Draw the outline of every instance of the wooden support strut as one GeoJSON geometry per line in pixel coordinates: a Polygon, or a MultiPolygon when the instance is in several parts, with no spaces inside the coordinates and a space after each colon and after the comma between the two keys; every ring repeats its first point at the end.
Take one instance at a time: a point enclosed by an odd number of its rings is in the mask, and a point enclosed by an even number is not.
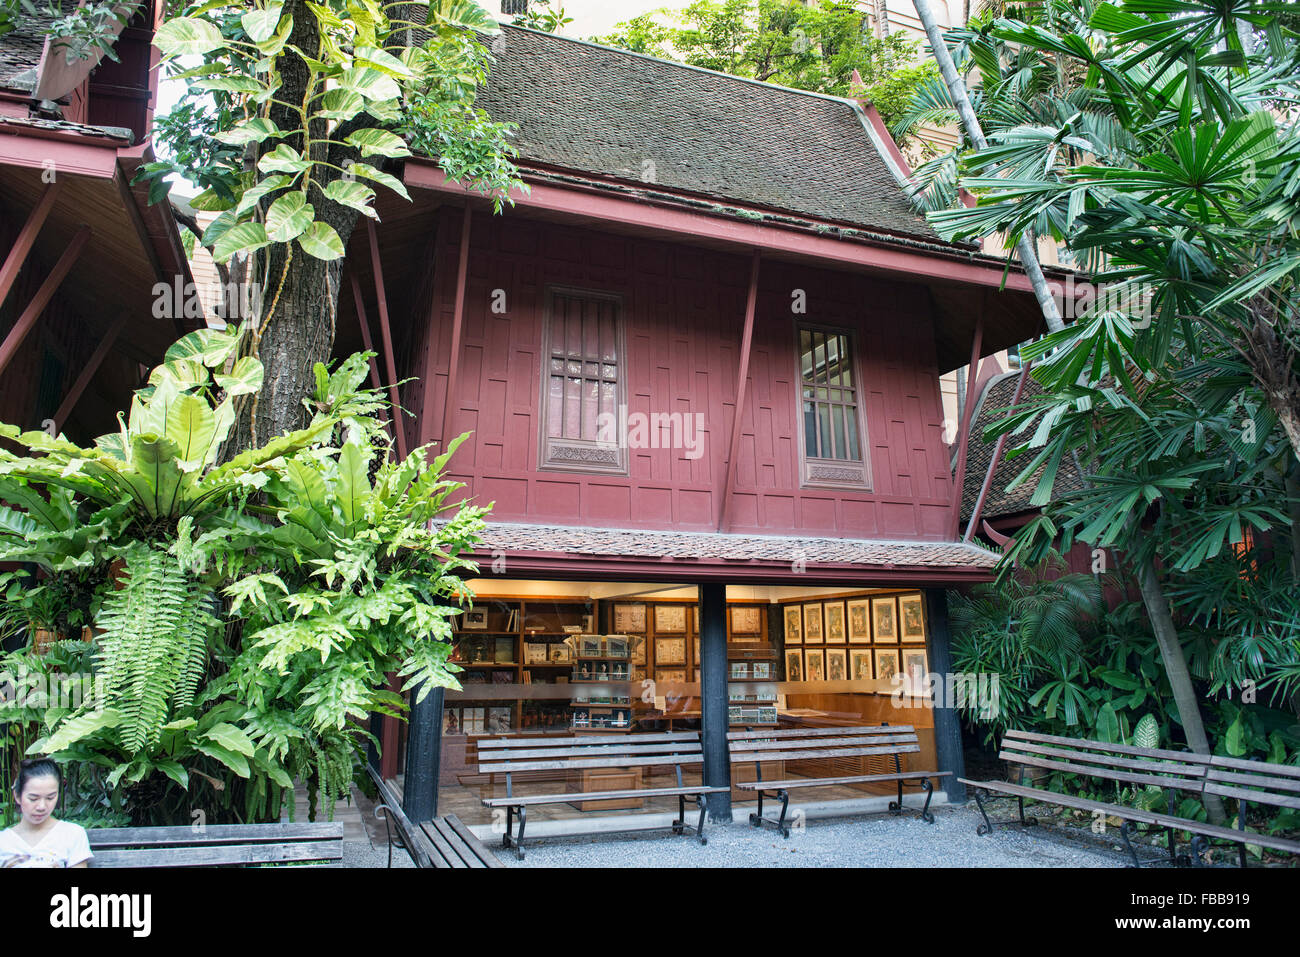
{"type": "Polygon", "coordinates": [[[723,493],[719,509],[718,532],[726,529],[727,507],[732,494],[738,468],[735,463],[738,456],[743,424],[743,416],[746,400],[760,265],[760,250],[754,249],[752,255],[750,277],[741,346],[734,417],[724,474],[723,493]]]}
{"type": "Polygon", "coordinates": [[[37,236],[57,198],[62,181],[57,179],[48,185],[18,235],[3,264],[0,268],[0,305],[5,302],[15,280],[25,262],[37,236]]]}
{"type": "Polygon", "coordinates": [[[3,373],[18,351],[24,340],[70,270],[91,235],[90,226],[82,226],[37,291],[35,295],[18,319],[0,347],[0,373],[3,373]]]}
{"type": "Polygon", "coordinates": [[[129,313],[123,313],[111,326],[98,345],[59,407],[53,418],[56,432],[61,431],[67,419],[116,342],[129,317],[129,313]]]}
{"type": "Polygon", "coordinates": [[[960,531],[960,514],[969,439],[969,428],[976,392],[984,323],[984,310],[981,310],[976,326],[967,380],[967,393],[959,427],[959,446],[952,500],[951,515],[948,526],[948,539],[955,541],[960,531]]]}
{"type": "MultiPolygon", "coordinates": [[[[364,349],[368,352],[375,353],[364,305],[359,281],[355,272],[350,272],[350,280],[364,349]]],[[[370,377],[372,387],[377,389],[381,386],[377,363],[373,354],[369,359],[370,377]]]]}
{"type": "Polygon", "coordinates": [[[445,452],[451,439],[449,434],[452,418],[452,406],[456,399],[459,376],[459,363],[463,334],[469,248],[472,220],[472,209],[467,202],[464,210],[461,234],[453,314],[452,334],[448,362],[447,386],[440,432],[441,452],[445,452]]]}
{"type": "MultiPolygon", "coordinates": [[[[1008,436],[1004,431],[998,438],[983,482],[962,540],[969,543],[979,525],[979,521],[1008,436]]],[[[1013,407],[1019,404],[1030,369],[1030,362],[1024,361],[1012,402],[1013,407]]]]}
{"type": "Polygon", "coordinates": [[[402,422],[394,353],[386,297],[386,293],[374,222],[368,218],[366,220],[374,281],[376,289],[386,372],[389,380],[390,401],[394,434],[399,458],[404,460],[407,454],[405,432],[402,422]]]}

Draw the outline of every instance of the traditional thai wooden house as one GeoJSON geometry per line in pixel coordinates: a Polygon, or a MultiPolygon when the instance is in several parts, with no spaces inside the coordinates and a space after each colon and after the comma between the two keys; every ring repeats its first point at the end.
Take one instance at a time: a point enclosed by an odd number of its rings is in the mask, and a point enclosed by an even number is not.
{"type": "Polygon", "coordinates": [[[24,16],[13,31],[0,37],[0,420],[33,429],[54,428],[83,441],[115,428],[114,416],[141,382],[141,368],[156,363],[171,340],[202,322],[202,312],[191,308],[188,320],[184,298],[190,275],[168,204],[149,206],[146,188],[130,184],[139,165],[153,158],[148,134],[157,91],[157,57],[150,40],[163,8],[161,0],[147,4],[121,32],[114,47],[119,60],[72,59],[46,36],[49,15],[24,16]],[[159,297],[159,285],[181,293],[159,297]]]}
{"type": "MultiPolygon", "coordinates": [[[[856,102],[791,90],[510,26],[493,43],[495,62],[481,103],[495,120],[517,123],[518,161],[528,187],[501,216],[425,158],[407,161],[403,175],[414,201],[383,200],[380,221],[353,234],[339,351],[372,344],[380,355],[375,379],[407,380],[393,396],[409,413],[398,436],[401,451],[472,432],[449,468],[475,501],[495,504],[480,554],[479,604],[462,619],[456,655],[464,666],[464,690],[431,696],[413,715],[408,749],[395,722],[384,729],[384,775],[405,774],[408,812],[431,814],[435,800],[480,824],[478,798],[495,784],[476,770],[477,742],[484,736],[702,728],[708,784],[729,783],[728,728],[911,723],[922,733],[922,761],[961,772],[960,732],[950,696],[923,694],[926,673],[950,676],[944,588],[986,580],[997,557],[960,535],[965,448],[954,471],[944,444],[939,375],[1040,333],[1041,317],[1025,277],[972,246],[943,242],[906,200],[898,154],[874,111],[856,102]]],[[[869,799],[871,789],[839,788],[822,799],[869,799]]],[[[963,797],[954,775],[947,796],[963,797]]],[[[627,787],[613,778],[590,787],[627,787]]]]}

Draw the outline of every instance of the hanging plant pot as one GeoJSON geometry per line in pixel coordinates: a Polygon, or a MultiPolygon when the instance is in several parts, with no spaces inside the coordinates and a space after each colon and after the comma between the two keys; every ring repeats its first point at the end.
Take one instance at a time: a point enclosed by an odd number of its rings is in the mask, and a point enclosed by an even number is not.
{"type": "Polygon", "coordinates": [[[56,630],[47,628],[40,628],[29,624],[29,629],[32,636],[32,644],[35,651],[38,655],[44,655],[53,643],[61,638],[56,630]]]}

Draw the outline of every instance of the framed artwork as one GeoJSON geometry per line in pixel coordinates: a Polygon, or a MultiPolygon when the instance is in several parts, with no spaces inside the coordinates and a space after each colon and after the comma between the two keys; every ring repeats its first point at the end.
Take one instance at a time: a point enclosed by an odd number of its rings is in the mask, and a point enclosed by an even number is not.
{"type": "Polygon", "coordinates": [[[686,665],[686,643],[685,638],[657,638],[655,644],[655,665],[686,665]]]}
{"type": "Polygon", "coordinates": [[[694,673],[694,680],[697,684],[701,682],[701,669],[698,667],[696,667],[694,673]]]}
{"type": "Polygon", "coordinates": [[[645,681],[647,676],[645,668],[641,667],[632,667],[630,674],[630,680],[637,683],[645,681]]]}
{"type": "Polygon", "coordinates": [[[824,643],[822,608],[820,603],[803,605],[803,615],[805,643],[824,643]]]}
{"type": "Polygon", "coordinates": [[[602,652],[602,643],[601,636],[597,635],[582,635],[579,639],[579,643],[580,653],[582,657],[599,657],[602,652]]]}
{"type": "Polygon", "coordinates": [[[899,597],[899,614],[901,625],[901,636],[903,641],[923,641],[926,637],[924,621],[923,601],[921,595],[907,595],[899,597]]]}
{"type": "Polygon", "coordinates": [[[825,661],[823,649],[805,649],[805,670],[806,680],[810,682],[819,682],[825,680],[825,661]]]}
{"type": "Polygon", "coordinates": [[[643,665],[647,664],[646,651],[646,640],[645,636],[630,636],[630,659],[633,663],[643,665]]]}
{"type": "Polygon", "coordinates": [[[899,649],[876,649],[874,653],[875,657],[875,676],[877,680],[883,680],[892,681],[899,672],[899,649]]]}
{"type": "Polygon", "coordinates": [[[646,631],[646,606],[642,604],[614,604],[614,630],[621,633],[642,633],[646,631]]]}
{"type": "Polygon", "coordinates": [[[803,643],[802,614],[800,605],[786,605],[784,611],[785,639],[786,644],[799,644],[803,643]]]}
{"type": "Polygon", "coordinates": [[[656,675],[656,679],[659,683],[676,684],[681,684],[687,681],[685,669],[658,669],[656,675]]]}
{"type": "Polygon", "coordinates": [[[701,660],[701,656],[700,637],[696,635],[693,640],[694,660],[697,665],[701,660]]]}
{"type": "Polygon", "coordinates": [[[614,658],[624,658],[628,656],[629,640],[628,636],[624,635],[607,635],[605,638],[605,652],[606,656],[614,658]]]}
{"type": "Polygon", "coordinates": [[[569,645],[562,642],[558,642],[550,645],[550,660],[554,663],[566,663],[572,661],[572,649],[569,645]]]}
{"type": "Polygon", "coordinates": [[[462,630],[487,630],[488,625],[487,614],[487,610],[471,609],[464,613],[463,619],[461,625],[462,630]]]}
{"type": "Polygon", "coordinates": [[[511,729],[511,707],[492,707],[488,708],[487,725],[487,733],[501,734],[508,733],[511,729]]]}
{"type": "Polygon", "coordinates": [[[655,631],[673,634],[684,634],[686,630],[686,605],[675,604],[671,605],[655,605],[655,631]]]}
{"type": "Polygon", "coordinates": [[[840,644],[846,642],[845,606],[843,602],[833,602],[824,604],[826,637],[828,643],[840,644]]]}
{"type": "Polygon", "coordinates": [[[731,622],[731,629],[733,633],[744,634],[758,634],[760,630],[761,619],[760,608],[752,606],[743,606],[730,608],[731,622]]]}
{"type": "Polygon", "coordinates": [[[850,643],[858,643],[867,644],[871,643],[870,624],[870,599],[863,599],[848,601],[848,639],[850,643]]]}
{"type": "Polygon", "coordinates": [[[928,663],[925,649],[921,647],[903,647],[902,652],[902,668],[906,682],[905,686],[911,694],[924,694],[928,689],[928,663]]]}
{"type": "Polygon", "coordinates": [[[894,597],[872,599],[873,621],[874,638],[876,643],[898,642],[898,633],[896,617],[896,602],[894,597]]]}
{"type": "Polygon", "coordinates": [[[801,650],[785,650],[785,680],[788,682],[801,682],[804,680],[803,671],[803,656],[801,650]]]}
{"type": "Polygon", "coordinates": [[[872,656],[870,650],[850,650],[851,680],[856,681],[872,680],[872,656]]]}
{"type": "Polygon", "coordinates": [[[443,734],[447,735],[452,734],[462,734],[462,728],[460,718],[460,710],[456,708],[445,708],[444,713],[443,734]]]}
{"type": "Polygon", "coordinates": [[[826,649],[826,681],[848,681],[847,664],[847,649],[826,649]]]}

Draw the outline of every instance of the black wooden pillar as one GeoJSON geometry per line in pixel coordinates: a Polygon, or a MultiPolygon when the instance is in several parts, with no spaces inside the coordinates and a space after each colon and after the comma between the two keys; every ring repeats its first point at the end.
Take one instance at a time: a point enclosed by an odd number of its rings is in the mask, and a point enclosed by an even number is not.
{"type": "Polygon", "coordinates": [[[948,802],[958,803],[967,801],[966,787],[957,779],[965,775],[960,716],[954,705],[954,693],[951,686],[954,679],[952,661],[946,591],[941,588],[927,588],[925,594],[929,649],[928,654],[930,671],[943,679],[935,685],[934,718],[934,732],[938,770],[951,772],[950,776],[943,779],[948,802]]]}
{"type": "MultiPolygon", "coordinates": [[[[700,617],[699,627],[700,641],[701,694],[704,783],[709,786],[730,786],[730,763],[727,736],[728,724],[726,621],[725,584],[710,583],[699,585],[700,617]]],[[[709,816],[712,822],[729,823],[732,819],[730,792],[708,795],[709,816]]]]}
{"type": "Polygon", "coordinates": [[[433,688],[420,704],[414,703],[419,690],[419,685],[411,691],[412,706],[409,719],[407,751],[402,803],[407,817],[414,822],[431,821],[437,814],[437,800],[444,691],[442,687],[433,688]]]}

